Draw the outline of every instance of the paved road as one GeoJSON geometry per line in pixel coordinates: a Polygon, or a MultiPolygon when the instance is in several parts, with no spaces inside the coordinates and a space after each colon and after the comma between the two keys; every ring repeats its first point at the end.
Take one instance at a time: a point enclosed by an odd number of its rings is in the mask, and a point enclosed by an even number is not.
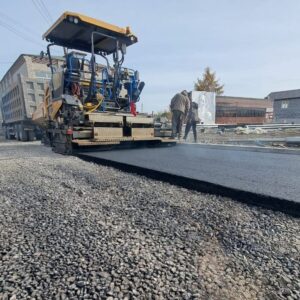
{"type": "Polygon", "coordinates": [[[256,152],[251,150],[243,151],[228,149],[209,148],[196,145],[179,145],[175,147],[120,150],[102,152],[85,153],[87,156],[131,165],[174,175],[186,177],[252,193],[298,202],[300,203],[300,155],[291,154],[256,152]]]}

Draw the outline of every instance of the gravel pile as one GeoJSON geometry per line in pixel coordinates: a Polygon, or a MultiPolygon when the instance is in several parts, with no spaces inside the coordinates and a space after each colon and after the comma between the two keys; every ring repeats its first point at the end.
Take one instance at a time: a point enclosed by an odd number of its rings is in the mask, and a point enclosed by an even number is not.
{"type": "Polygon", "coordinates": [[[37,144],[0,144],[0,299],[220,299],[300,299],[300,229],[300,221],[286,215],[244,205],[225,198],[203,194],[83,161],[74,157],[68,157],[55,154],[48,149],[37,144]]]}

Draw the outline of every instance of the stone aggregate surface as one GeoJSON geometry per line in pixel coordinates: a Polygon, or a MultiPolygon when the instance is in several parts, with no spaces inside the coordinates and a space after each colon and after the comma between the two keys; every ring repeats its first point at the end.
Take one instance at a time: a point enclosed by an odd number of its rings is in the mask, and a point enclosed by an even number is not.
{"type": "Polygon", "coordinates": [[[122,172],[112,168],[85,162],[75,157],[53,154],[50,149],[35,143],[15,143],[0,143],[0,299],[216,299],[300,299],[300,220],[284,214],[242,204],[229,199],[195,192],[143,177],[122,172]]]}

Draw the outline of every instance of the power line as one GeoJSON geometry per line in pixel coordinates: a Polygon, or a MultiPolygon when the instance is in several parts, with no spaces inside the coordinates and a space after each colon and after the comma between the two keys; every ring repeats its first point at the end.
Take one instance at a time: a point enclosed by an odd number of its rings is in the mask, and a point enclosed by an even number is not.
{"type": "Polygon", "coordinates": [[[2,28],[3,27],[11,31],[22,38],[26,40],[39,45],[40,46],[41,44],[37,42],[34,37],[35,36],[41,35],[36,32],[35,32],[30,28],[21,23],[2,12],[0,12],[0,20],[2,24],[2,28]],[[17,29],[15,25],[19,25],[17,29]]]}
{"type": "Polygon", "coordinates": [[[40,7],[38,3],[39,2],[37,2],[34,0],[32,0],[32,2],[34,5],[37,11],[40,15],[45,22],[46,20],[46,23],[49,23],[49,19],[48,21],[47,16],[44,15],[43,11],[40,7]]]}
{"type": "Polygon", "coordinates": [[[32,2],[40,15],[48,24],[51,24],[51,20],[49,20],[49,16],[48,18],[47,14],[44,13],[43,8],[44,7],[39,6],[42,4],[36,0],[37,1],[33,0],[32,1],[32,2]]]}
{"type": "Polygon", "coordinates": [[[51,14],[44,2],[43,0],[40,0],[41,6],[42,7],[43,7],[50,21],[53,22],[53,19],[51,14]]]}
{"type": "Polygon", "coordinates": [[[15,25],[16,24],[18,24],[21,28],[26,30],[27,33],[35,33],[33,34],[38,36],[41,34],[39,33],[38,33],[31,28],[28,27],[16,20],[0,11],[0,17],[4,18],[15,25]]]}
{"type": "Polygon", "coordinates": [[[27,36],[27,38],[23,33],[12,26],[6,23],[4,22],[6,21],[0,20],[0,26],[1,26],[12,32],[16,35],[25,40],[26,41],[33,43],[40,46],[43,45],[34,40],[30,37],[27,36]]]}
{"type": "MultiPolygon", "coordinates": [[[[17,22],[11,18],[10,18],[1,12],[0,13],[0,26],[1,26],[10,31],[24,40],[28,41],[37,45],[40,47],[44,48],[44,45],[33,38],[33,36],[29,36],[27,32],[27,31],[22,32],[22,31],[17,28],[19,28],[21,29],[22,24],[21,24],[18,22],[17,22]],[[16,27],[6,22],[5,20],[1,19],[1,15],[2,15],[7,19],[8,19],[13,23],[20,24],[20,27],[16,28],[16,27]]],[[[57,54],[61,55],[61,52],[54,49],[52,49],[52,52],[57,54]]]]}
{"type": "MultiPolygon", "coordinates": [[[[2,12],[0,12],[0,26],[8,30],[24,40],[28,42],[34,43],[40,47],[44,48],[43,44],[36,41],[32,35],[29,35],[29,33],[35,33],[34,35],[40,35],[31,29],[25,26],[2,12]],[[19,24],[18,28],[15,27],[16,24],[19,24]],[[9,23],[8,22],[8,21],[12,23],[13,23],[13,25],[9,23]]],[[[41,2],[36,1],[32,0],[33,3],[37,9],[40,14],[47,23],[50,19],[52,23],[52,18],[50,13],[43,1],[44,0],[40,0],[41,2]],[[47,12],[47,17],[42,13],[43,9],[47,12]]],[[[0,64],[9,64],[14,62],[1,62],[0,60],[0,64]]],[[[61,55],[61,53],[53,49],[52,52],[56,53],[60,55],[61,55]]]]}
{"type": "Polygon", "coordinates": [[[25,40],[36,44],[40,46],[41,44],[39,43],[35,40],[30,37],[23,32],[20,31],[11,25],[7,23],[3,20],[0,19],[0,25],[5,28],[14,33],[20,37],[25,40]]]}

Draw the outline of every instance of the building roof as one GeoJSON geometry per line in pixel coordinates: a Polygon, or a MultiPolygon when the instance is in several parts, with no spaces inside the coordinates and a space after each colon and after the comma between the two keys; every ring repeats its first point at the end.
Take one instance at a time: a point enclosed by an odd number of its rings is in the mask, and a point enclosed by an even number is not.
{"type": "Polygon", "coordinates": [[[229,96],[216,96],[216,102],[218,106],[222,106],[241,107],[266,108],[272,107],[272,102],[270,99],[256,98],[229,96]]]}
{"type": "Polygon", "coordinates": [[[289,99],[294,98],[300,98],[300,89],[293,89],[295,90],[290,90],[274,92],[271,93],[266,97],[273,100],[289,99]]]}
{"type": "MultiPolygon", "coordinates": [[[[1,78],[0,82],[2,82],[2,81],[10,71],[11,70],[18,64],[20,63],[23,58],[23,57],[27,56],[31,57],[36,58],[40,57],[40,55],[32,54],[28,54],[22,53],[24,54],[20,54],[19,56],[6,72],[2,78],[1,78]]],[[[53,59],[64,60],[64,57],[60,56],[51,56],[53,59]]]]}
{"type": "Polygon", "coordinates": [[[217,95],[216,98],[224,100],[242,100],[240,101],[246,100],[244,101],[251,100],[257,100],[261,101],[262,100],[266,100],[263,98],[258,98],[246,97],[230,96],[223,96],[217,95]]]}

